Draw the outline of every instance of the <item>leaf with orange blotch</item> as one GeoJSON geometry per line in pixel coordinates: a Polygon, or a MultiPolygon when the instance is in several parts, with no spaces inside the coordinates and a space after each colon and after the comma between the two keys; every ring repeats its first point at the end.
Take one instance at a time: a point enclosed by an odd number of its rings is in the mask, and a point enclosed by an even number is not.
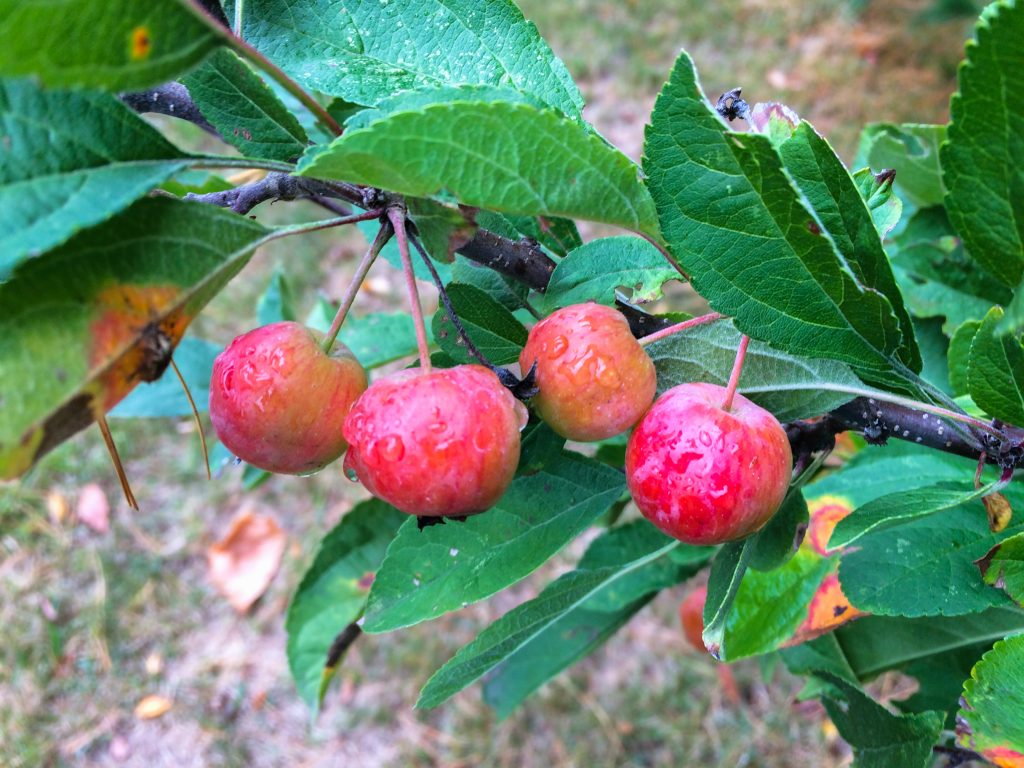
{"type": "Polygon", "coordinates": [[[146,720],[158,718],[167,713],[172,708],[173,703],[169,698],[158,695],[148,695],[139,701],[134,710],[135,717],[140,720],[146,720]]]}
{"type": "Polygon", "coordinates": [[[978,567],[986,583],[1003,590],[1019,604],[1024,605],[1024,533],[1019,533],[1000,542],[975,563],[978,567]]]}
{"type": "Polygon", "coordinates": [[[0,284],[0,480],[22,475],[43,455],[114,407],[139,383],[160,377],[185,329],[202,307],[243,267],[253,249],[268,235],[268,230],[253,221],[218,208],[163,198],[146,198],[101,225],[81,232],[59,248],[22,264],[8,282],[0,284]]]}
{"type": "Polygon", "coordinates": [[[832,495],[824,495],[808,500],[808,509],[810,518],[805,540],[820,556],[827,556],[837,551],[828,547],[829,540],[837,523],[853,511],[853,503],[845,497],[832,495]]]}
{"type": "Polygon", "coordinates": [[[1024,768],[1024,635],[1018,634],[996,643],[975,666],[969,679],[965,681],[956,728],[958,743],[981,754],[990,761],[1003,768],[1024,768]]]}
{"type": "Polygon", "coordinates": [[[867,614],[851,605],[842,590],[838,574],[834,571],[827,575],[818,587],[807,608],[807,615],[794,634],[789,644],[799,644],[815,638],[832,631],[846,623],[867,614]]]}
{"type": "Polygon", "coordinates": [[[246,612],[265,591],[279,568],[286,545],[287,536],[273,518],[244,511],[234,517],[229,531],[223,538],[208,549],[207,554],[210,581],[240,614],[246,612]]]}

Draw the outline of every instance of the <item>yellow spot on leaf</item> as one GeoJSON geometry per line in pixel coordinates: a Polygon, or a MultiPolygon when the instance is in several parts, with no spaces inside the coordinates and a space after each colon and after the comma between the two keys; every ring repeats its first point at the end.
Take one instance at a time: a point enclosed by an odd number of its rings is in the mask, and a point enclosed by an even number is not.
{"type": "Polygon", "coordinates": [[[982,499],[987,513],[990,529],[993,533],[998,533],[1004,530],[1008,525],[1012,517],[1012,508],[1008,499],[1000,493],[992,493],[982,499]]]}
{"type": "Polygon", "coordinates": [[[129,48],[131,60],[140,61],[148,58],[152,49],[152,40],[150,34],[149,28],[145,26],[137,26],[130,32],[130,43],[129,48]]]}
{"type": "Polygon", "coordinates": [[[837,572],[834,572],[825,577],[809,604],[807,616],[796,632],[791,644],[799,644],[831,631],[844,624],[865,614],[851,605],[842,590],[837,572]]]}
{"type": "Polygon", "coordinates": [[[830,553],[827,545],[837,523],[853,511],[853,505],[848,499],[838,496],[826,495],[808,501],[808,507],[810,518],[806,540],[817,553],[824,556],[830,553]]]}

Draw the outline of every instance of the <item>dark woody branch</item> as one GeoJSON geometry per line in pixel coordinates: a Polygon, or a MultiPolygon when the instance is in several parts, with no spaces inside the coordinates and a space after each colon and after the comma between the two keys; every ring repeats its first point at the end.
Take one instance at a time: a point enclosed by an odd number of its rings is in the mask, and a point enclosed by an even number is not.
{"type": "Polygon", "coordinates": [[[219,136],[217,130],[208,122],[194,102],[185,86],[175,81],[145,91],[122,93],[120,97],[121,101],[138,113],[152,113],[173,116],[193,123],[212,135],[219,136]]]}

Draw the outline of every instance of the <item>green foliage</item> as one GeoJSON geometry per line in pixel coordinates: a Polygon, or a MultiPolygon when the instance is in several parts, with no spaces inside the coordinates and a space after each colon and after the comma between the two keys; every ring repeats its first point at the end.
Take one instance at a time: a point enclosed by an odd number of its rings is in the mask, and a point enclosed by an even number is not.
{"type": "MultiPolygon", "coordinates": [[[[527,339],[527,331],[519,321],[504,307],[481,290],[468,285],[449,283],[447,291],[455,311],[471,340],[484,355],[496,365],[503,365],[517,361],[521,350],[527,339]]],[[[442,305],[435,314],[432,325],[433,335],[444,352],[460,363],[479,363],[462,342],[453,323],[442,305]]]]}
{"type": "Polygon", "coordinates": [[[970,677],[964,684],[962,708],[958,714],[958,739],[960,743],[991,758],[1019,759],[1024,753],[1024,684],[1024,633],[996,643],[973,669],[970,677]]]}
{"type": "Polygon", "coordinates": [[[369,3],[358,0],[310,0],[298,4],[284,0],[246,0],[243,35],[254,46],[262,50],[303,86],[359,104],[374,105],[402,90],[455,85],[508,85],[578,119],[584,101],[567,70],[511,1],[501,0],[480,4],[472,0],[438,0],[395,3],[369,3]]]}
{"type": "Polygon", "coordinates": [[[327,146],[315,147],[305,153],[298,170],[303,175],[365,184],[416,197],[431,197],[446,189],[463,204],[513,214],[583,218],[656,234],[657,223],[650,196],[640,179],[639,168],[580,124],[549,110],[508,102],[454,101],[435,103],[414,110],[394,112],[364,128],[346,133],[327,146]]]}
{"type": "Polygon", "coordinates": [[[1003,590],[1019,604],[1024,605],[1024,533],[1020,533],[1003,540],[989,551],[977,564],[986,583],[1003,590]]]}
{"type": "Polygon", "coordinates": [[[1015,424],[1024,423],[1024,348],[1018,338],[998,333],[998,327],[1005,314],[1001,308],[993,307],[986,316],[971,341],[967,378],[968,392],[978,405],[993,416],[1015,424]]]}
{"type": "Polygon", "coordinates": [[[1021,179],[1020,159],[1024,156],[1024,64],[1020,43],[1024,30],[1024,5],[1006,0],[1001,0],[988,6],[976,28],[976,39],[968,44],[965,61],[959,71],[959,92],[953,96],[948,139],[941,151],[943,176],[948,192],[945,202],[952,222],[972,258],[1011,288],[1019,283],[1024,272],[1024,186],[1021,179]]]}
{"type": "Polygon", "coordinates": [[[302,154],[308,142],[306,134],[296,118],[263,80],[232,52],[223,49],[218,51],[203,64],[182,80],[199,109],[225,140],[244,154],[251,157],[285,161],[290,161],[302,154]]]}
{"type": "Polygon", "coordinates": [[[0,80],[0,182],[0,281],[5,280],[20,262],[61,244],[77,231],[101,223],[186,166],[185,156],[112,95],[87,91],[43,90],[26,80],[0,80]],[[69,122],[68,114],[77,116],[69,122]]]}
{"type": "Polygon", "coordinates": [[[79,86],[98,87],[114,91],[146,88],[172,80],[200,62],[219,42],[219,34],[187,0],[103,0],[50,0],[46,2],[18,0],[0,0],[0,27],[18,32],[6,35],[0,53],[0,76],[34,75],[49,87],[79,86]]]}
{"type": "Polygon", "coordinates": [[[874,172],[892,168],[895,172],[895,186],[908,203],[916,208],[941,205],[945,194],[939,157],[939,148],[946,137],[946,126],[939,125],[875,123],[867,126],[862,133],[857,162],[867,164],[874,172]]]}

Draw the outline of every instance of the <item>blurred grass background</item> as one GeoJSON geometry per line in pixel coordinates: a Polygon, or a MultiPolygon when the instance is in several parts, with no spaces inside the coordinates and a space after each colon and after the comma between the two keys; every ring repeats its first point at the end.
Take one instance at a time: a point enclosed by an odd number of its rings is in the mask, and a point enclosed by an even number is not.
{"type": "MultiPolygon", "coordinates": [[[[143,511],[135,514],[124,504],[98,432],[93,428],[58,449],[23,481],[0,489],[0,765],[7,766],[403,766],[830,766],[847,764],[850,757],[816,704],[795,702],[800,683],[777,671],[765,681],[756,662],[735,665],[742,700],[728,701],[710,659],[687,648],[675,612],[686,588],[665,592],[597,653],[548,685],[505,722],[497,722],[473,687],[435,711],[412,710],[418,689],[434,670],[488,623],[528,597],[580,555],[582,542],[530,579],[481,605],[401,633],[362,639],[355,645],[315,723],[295,693],[285,662],[284,611],[323,534],[363,495],[334,467],[310,479],[275,477],[255,492],[244,492],[237,469],[207,484],[191,423],[167,421],[111,423],[143,511]],[[237,616],[207,581],[205,550],[224,533],[235,512],[247,508],[273,515],[290,536],[283,567],[264,597],[247,616],[237,616]],[[101,483],[113,506],[111,531],[99,535],[61,512],[90,480],[101,483]],[[133,707],[147,693],[166,696],[174,706],[159,719],[139,721],[133,707]]],[[[679,48],[685,47],[695,60],[709,97],[739,85],[748,101],[783,100],[825,133],[845,158],[853,158],[860,128],[867,121],[944,121],[971,18],[947,13],[971,3],[923,0],[787,2],[783,0],[618,0],[521,0],[521,6],[577,77],[588,101],[587,116],[616,145],[638,159],[646,116],[679,48]]],[[[286,270],[302,317],[319,293],[338,298],[365,243],[357,234],[334,231],[264,249],[194,325],[192,333],[224,344],[254,323],[255,303],[276,266],[286,270]]],[[[401,307],[401,289],[381,265],[355,311],[401,307]]],[[[257,208],[260,219],[320,215],[313,207],[257,208]]],[[[188,126],[173,132],[188,140],[188,126]]]]}

